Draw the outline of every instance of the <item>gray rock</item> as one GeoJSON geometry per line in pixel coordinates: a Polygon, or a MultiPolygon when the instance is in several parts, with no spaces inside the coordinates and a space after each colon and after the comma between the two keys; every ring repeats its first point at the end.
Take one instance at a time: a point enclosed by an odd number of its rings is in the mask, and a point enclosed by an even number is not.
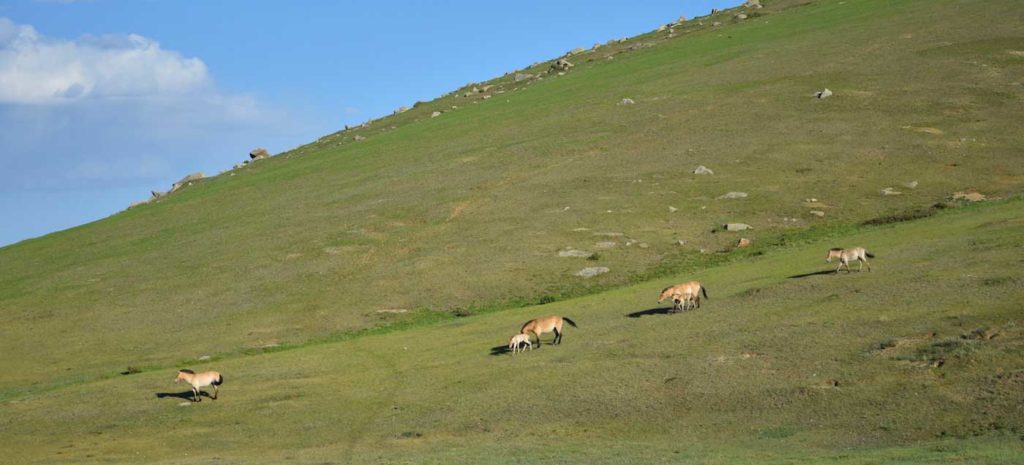
{"type": "Polygon", "coordinates": [[[567,249],[558,252],[559,257],[587,258],[593,255],[593,253],[587,251],[572,249],[567,249]]]}
{"type": "Polygon", "coordinates": [[[825,212],[817,210],[811,210],[809,213],[812,215],[819,217],[823,217],[825,216],[825,212]]]}
{"type": "Polygon", "coordinates": [[[742,231],[746,230],[753,229],[750,225],[742,223],[728,223],[723,226],[726,231],[742,231]]]}
{"type": "Polygon", "coordinates": [[[586,50],[582,47],[578,47],[568,52],[567,56],[577,55],[578,54],[582,53],[586,50]]]}
{"type": "Polygon", "coordinates": [[[677,212],[679,209],[673,206],[669,206],[668,208],[671,213],[677,212]]]}
{"type": "Polygon", "coordinates": [[[443,113],[439,111],[435,111],[431,113],[431,118],[435,118],[441,116],[442,114],[443,113]]]}
{"type": "Polygon", "coordinates": [[[633,99],[629,98],[623,98],[619,103],[619,105],[631,105],[635,104],[635,101],[633,99]]]}
{"type": "Polygon", "coordinates": [[[746,198],[749,194],[742,192],[732,191],[734,192],[729,192],[723,195],[718,197],[718,199],[733,199],[746,198]]]}
{"type": "Polygon", "coordinates": [[[826,87],[823,91],[820,91],[815,93],[815,97],[819,99],[825,99],[831,97],[834,93],[826,87]]]}
{"type": "Polygon", "coordinates": [[[917,187],[919,183],[915,179],[915,181],[908,182],[903,184],[904,187],[911,189],[913,189],[917,187]]]}
{"type": "Polygon", "coordinates": [[[712,170],[702,165],[699,165],[694,171],[693,169],[693,174],[704,175],[713,175],[714,173],[712,170]]]}
{"type": "Polygon", "coordinates": [[[592,277],[609,272],[611,270],[607,267],[587,267],[574,274],[577,276],[588,278],[592,277]]]}
{"type": "Polygon", "coordinates": [[[599,242],[595,244],[595,247],[604,249],[609,248],[615,247],[618,243],[611,241],[602,241],[604,242],[599,242]]]}
{"type": "Polygon", "coordinates": [[[734,18],[737,20],[744,20],[748,18],[749,17],[745,14],[743,13],[739,13],[734,16],[734,18]]]}
{"type": "Polygon", "coordinates": [[[527,80],[535,78],[534,77],[534,75],[527,73],[516,73],[514,79],[515,82],[519,82],[527,80]]]}
{"type": "Polygon", "coordinates": [[[891,187],[886,187],[880,191],[881,195],[885,196],[889,196],[900,195],[903,193],[895,190],[891,187]]]}
{"type": "Polygon", "coordinates": [[[723,23],[716,21],[712,23],[711,26],[716,27],[718,27],[722,25],[722,24],[723,23]]]}
{"type": "Polygon", "coordinates": [[[267,158],[270,156],[267,150],[263,148],[258,148],[251,150],[249,155],[252,160],[257,160],[267,158]]]}
{"type": "Polygon", "coordinates": [[[557,59],[551,66],[549,71],[562,72],[570,70],[574,65],[567,60],[563,59],[557,59]]]}
{"type": "Polygon", "coordinates": [[[193,181],[197,181],[205,178],[205,175],[201,172],[197,172],[188,175],[181,179],[178,183],[182,184],[186,184],[193,181]]]}

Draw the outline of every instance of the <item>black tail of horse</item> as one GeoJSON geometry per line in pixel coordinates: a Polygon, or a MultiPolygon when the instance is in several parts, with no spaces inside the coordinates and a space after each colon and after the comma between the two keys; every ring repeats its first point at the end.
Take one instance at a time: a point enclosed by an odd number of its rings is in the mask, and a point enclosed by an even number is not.
{"type": "Polygon", "coordinates": [[[875,258],[875,255],[865,250],[865,255],[869,258],[875,258]]]}
{"type": "Polygon", "coordinates": [[[705,299],[708,300],[709,300],[708,293],[707,295],[706,288],[703,286],[701,286],[701,292],[702,292],[705,299]]]}
{"type": "Polygon", "coordinates": [[[219,375],[217,380],[213,381],[211,384],[215,386],[219,386],[219,385],[223,384],[224,379],[222,375],[219,375]]]}
{"type": "Polygon", "coordinates": [[[570,324],[571,326],[576,327],[578,328],[577,324],[570,319],[566,317],[563,316],[562,319],[566,322],[570,324]]]}

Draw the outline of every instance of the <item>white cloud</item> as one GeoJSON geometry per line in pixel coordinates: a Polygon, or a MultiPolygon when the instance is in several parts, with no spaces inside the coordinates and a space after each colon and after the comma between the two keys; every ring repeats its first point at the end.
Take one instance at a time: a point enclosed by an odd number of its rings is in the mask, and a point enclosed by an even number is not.
{"type": "Polygon", "coordinates": [[[212,82],[205,65],[199,58],[187,58],[176,52],[163,49],[158,42],[136,34],[99,36],[87,36],[74,40],[53,39],[42,36],[30,25],[20,25],[0,16],[0,103],[35,104],[59,104],[90,98],[147,98],[203,92],[211,90],[212,82]]]}
{"type": "MultiPolygon", "coordinates": [[[[61,220],[65,227],[94,218],[97,211],[116,212],[133,200],[147,197],[150,190],[164,190],[183,175],[199,170],[211,175],[248,157],[249,150],[260,145],[274,151],[288,149],[327,131],[307,121],[314,116],[303,112],[302,120],[284,109],[270,106],[251,95],[224,92],[218,88],[201,58],[187,57],[141,35],[90,35],[71,40],[44,36],[30,25],[17,24],[0,16],[0,219],[17,217],[19,209],[39,210],[39,215],[59,215],[67,211],[51,204],[28,205],[18,199],[56,199],[66,195],[90,206],[89,215],[61,220]]],[[[0,230],[0,243],[6,242],[0,230]]]]}

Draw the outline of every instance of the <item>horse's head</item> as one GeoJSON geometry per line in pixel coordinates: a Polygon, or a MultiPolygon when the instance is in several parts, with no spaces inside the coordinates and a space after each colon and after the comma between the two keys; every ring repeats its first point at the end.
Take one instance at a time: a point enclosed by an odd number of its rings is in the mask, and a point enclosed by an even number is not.
{"type": "Polygon", "coordinates": [[[665,300],[673,296],[673,288],[675,287],[669,287],[664,289],[663,289],[661,293],[657,302],[660,303],[665,300]]]}
{"type": "Polygon", "coordinates": [[[190,376],[194,374],[193,370],[183,369],[178,372],[175,382],[176,383],[180,382],[181,380],[185,380],[187,381],[190,376]]]}

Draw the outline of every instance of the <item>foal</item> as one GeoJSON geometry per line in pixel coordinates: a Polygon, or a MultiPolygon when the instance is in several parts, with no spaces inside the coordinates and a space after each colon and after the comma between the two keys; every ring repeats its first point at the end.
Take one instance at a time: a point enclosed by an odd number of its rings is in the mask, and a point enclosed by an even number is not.
{"type": "Polygon", "coordinates": [[[180,369],[174,383],[177,383],[183,380],[191,385],[193,393],[194,402],[200,402],[200,388],[207,386],[214,386],[215,393],[212,399],[216,401],[218,394],[218,386],[223,383],[223,377],[219,372],[213,371],[202,372],[198,374],[191,370],[187,369],[180,369]]]}
{"type": "Polygon", "coordinates": [[[533,348],[532,342],[528,334],[517,334],[512,336],[509,343],[509,349],[511,349],[513,354],[518,352],[525,351],[525,349],[521,347],[524,343],[529,345],[531,352],[533,348]]]}

